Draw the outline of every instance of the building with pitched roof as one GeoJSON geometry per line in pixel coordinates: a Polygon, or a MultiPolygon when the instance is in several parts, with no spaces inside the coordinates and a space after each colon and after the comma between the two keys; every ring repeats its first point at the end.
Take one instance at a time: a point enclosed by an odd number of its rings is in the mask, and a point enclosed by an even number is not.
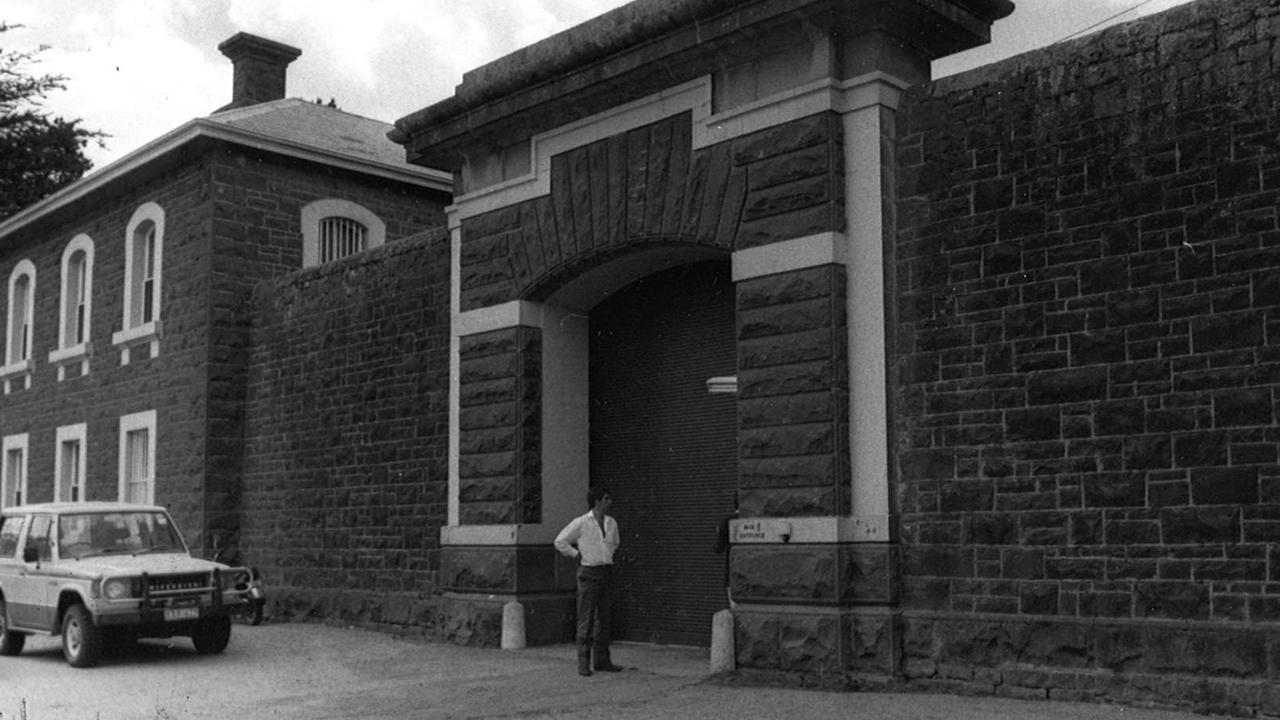
{"type": "Polygon", "coordinates": [[[980,43],[1014,5],[1006,0],[639,0],[468,73],[454,96],[401,118],[390,134],[420,170],[374,148],[390,128],[282,97],[281,67],[296,50],[247,37],[232,40],[238,100],[0,225],[0,271],[9,274],[0,419],[5,464],[2,502],[138,496],[168,505],[203,538],[233,532],[271,581],[277,617],[330,618],[479,646],[570,641],[576,565],[551,545],[593,484],[608,484],[623,537],[616,564],[615,640],[717,646],[737,667],[845,688],[896,685],[1018,696],[1174,705],[1244,716],[1276,715],[1280,649],[1280,163],[1275,0],[1208,0],[952,78],[930,81],[929,61],[980,43]]]}
{"type": "Polygon", "coordinates": [[[284,95],[286,67],[301,51],[241,32],[219,46],[235,66],[232,102],[207,117],[196,118],[0,223],[0,269],[7,291],[0,300],[4,354],[0,361],[0,503],[123,498],[170,506],[190,538],[207,549],[215,536],[238,534],[250,336],[251,297],[257,284],[309,268],[339,264],[441,227],[452,181],[447,174],[405,163],[402,150],[387,139],[388,124],[284,95]]]}

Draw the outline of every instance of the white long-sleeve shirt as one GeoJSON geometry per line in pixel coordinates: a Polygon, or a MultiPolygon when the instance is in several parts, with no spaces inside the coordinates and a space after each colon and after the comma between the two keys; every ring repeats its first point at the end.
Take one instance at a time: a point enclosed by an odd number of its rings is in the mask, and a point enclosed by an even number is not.
{"type": "Polygon", "coordinates": [[[604,532],[592,512],[587,513],[572,520],[563,528],[554,540],[554,546],[561,553],[569,557],[580,558],[582,566],[597,566],[612,565],[614,554],[620,543],[617,522],[609,515],[604,516],[604,532]]]}

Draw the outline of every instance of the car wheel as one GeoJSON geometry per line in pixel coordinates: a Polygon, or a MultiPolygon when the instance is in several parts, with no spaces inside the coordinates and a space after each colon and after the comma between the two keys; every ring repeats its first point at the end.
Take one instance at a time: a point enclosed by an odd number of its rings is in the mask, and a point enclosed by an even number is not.
{"type": "Polygon", "coordinates": [[[248,621],[251,626],[257,626],[262,623],[264,616],[264,601],[260,600],[256,600],[252,602],[248,615],[248,621]]]}
{"type": "Polygon", "coordinates": [[[95,666],[102,655],[104,644],[102,631],[94,624],[90,615],[83,605],[76,604],[68,608],[63,618],[61,632],[64,657],[70,666],[80,668],[95,666]]]}
{"type": "Polygon", "coordinates": [[[26,635],[10,629],[7,616],[7,608],[3,600],[0,600],[0,655],[13,656],[20,654],[24,648],[26,635]]]}
{"type": "Polygon", "coordinates": [[[231,621],[229,617],[222,617],[210,618],[199,622],[192,634],[192,641],[197,652],[201,654],[217,654],[223,652],[229,643],[231,632],[231,621]]]}

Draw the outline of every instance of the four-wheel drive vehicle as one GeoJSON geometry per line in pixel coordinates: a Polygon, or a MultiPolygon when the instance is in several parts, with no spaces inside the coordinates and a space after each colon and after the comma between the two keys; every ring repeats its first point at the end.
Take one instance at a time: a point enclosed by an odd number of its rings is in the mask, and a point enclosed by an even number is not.
{"type": "Polygon", "coordinates": [[[27,634],[61,634],[64,657],[73,667],[95,666],[106,642],[144,637],[190,636],[197,652],[208,654],[223,652],[231,634],[230,611],[247,602],[250,571],[192,557],[169,513],[162,507],[116,503],[80,503],[22,505],[0,511],[0,655],[20,654],[27,634]]]}

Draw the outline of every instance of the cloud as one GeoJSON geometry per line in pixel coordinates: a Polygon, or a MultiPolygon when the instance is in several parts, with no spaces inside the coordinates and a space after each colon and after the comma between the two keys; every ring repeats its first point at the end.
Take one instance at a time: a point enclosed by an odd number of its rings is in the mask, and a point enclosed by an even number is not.
{"type": "Polygon", "coordinates": [[[9,0],[0,20],[28,25],[4,39],[17,50],[49,45],[35,71],[68,76],[67,90],[50,95],[45,108],[58,116],[83,119],[85,126],[109,133],[108,149],[89,148],[88,154],[99,167],[196,117],[205,116],[231,99],[231,65],[215,46],[240,30],[299,47],[304,53],[289,69],[288,94],[294,97],[335,99],[344,110],[389,122],[449,96],[466,71],[621,4],[626,0],[353,0],[89,0],[9,0]]]}
{"type": "Polygon", "coordinates": [[[340,3],[309,0],[279,0],[270,4],[254,0],[231,0],[229,11],[230,22],[234,27],[296,45],[305,54],[290,70],[290,94],[306,97],[335,97],[343,108],[367,115],[365,108],[384,111],[373,115],[387,121],[449,96],[466,71],[554,33],[603,10],[622,4],[623,0],[588,3],[559,0],[467,0],[367,0],[340,3]]]}
{"type": "MultiPolygon", "coordinates": [[[[304,53],[289,69],[287,94],[294,97],[334,99],[344,110],[389,122],[450,96],[466,71],[626,3],[620,0],[6,0],[0,19],[29,26],[6,34],[5,43],[17,40],[19,49],[50,45],[37,71],[67,75],[68,89],[50,96],[46,108],[63,117],[84,119],[85,126],[110,133],[108,152],[90,148],[90,156],[99,167],[195,117],[205,116],[231,99],[231,65],[215,47],[236,32],[245,31],[296,46],[304,53]]],[[[995,45],[963,54],[956,62],[937,64],[944,74],[1050,43],[1132,5],[1136,0],[1019,0],[1014,16],[995,25],[995,45]]],[[[1162,10],[1187,0],[1154,0],[1121,21],[1162,10]]]]}
{"type": "Polygon", "coordinates": [[[85,127],[107,133],[106,150],[91,146],[86,153],[98,166],[174,128],[193,117],[209,113],[229,98],[229,72],[212,65],[192,42],[168,32],[175,5],[144,0],[102,4],[74,3],[59,6],[33,21],[31,34],[49,47],[41,53],[39,71],[67,76],[66,89],[49,95],[45,108],[57,116],[82,119],[85,127]],[[49,32],[49,24],[56,24],[57,33],[49,32]]]}

